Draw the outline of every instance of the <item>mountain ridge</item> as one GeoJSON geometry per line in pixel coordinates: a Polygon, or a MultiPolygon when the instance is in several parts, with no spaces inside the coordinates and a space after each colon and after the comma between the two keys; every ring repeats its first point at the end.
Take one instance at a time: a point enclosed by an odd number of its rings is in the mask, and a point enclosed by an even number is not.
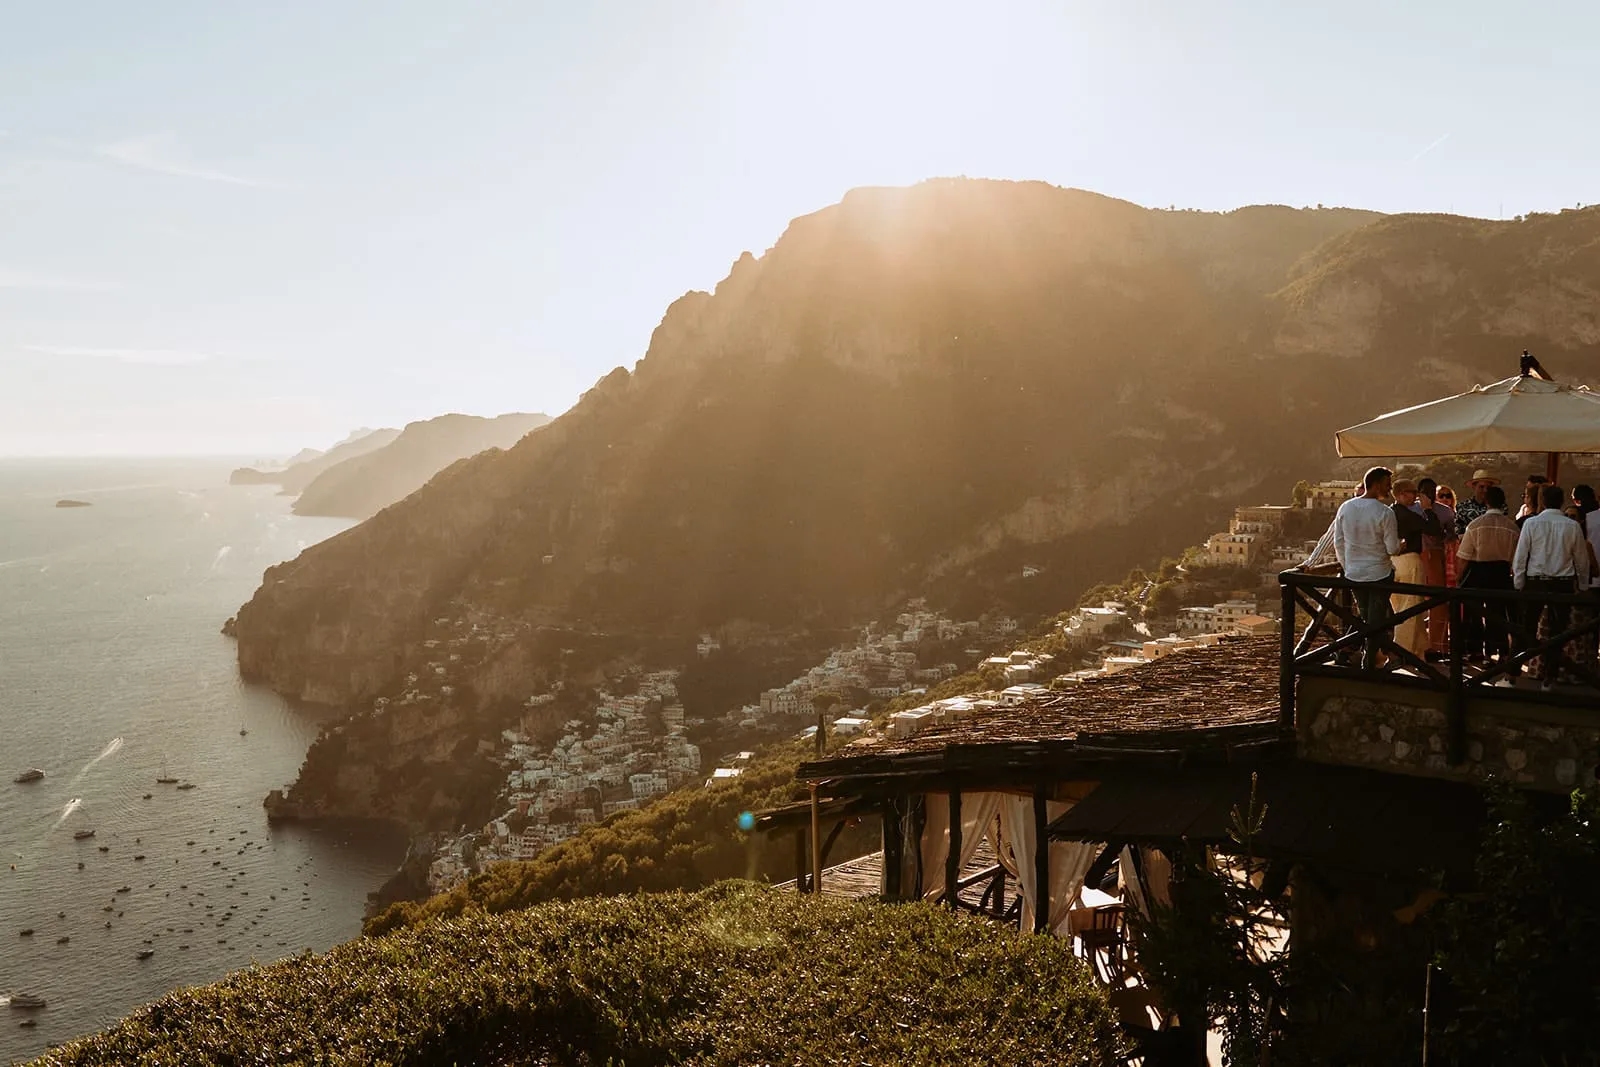
{"type": "Polygon", "coordinates": [[[511,413],[490,417],[451,413],[408,424],[386,445],[327,466],[304,486],[292,508],[296,514],[364,519],[422,487],[432,477],[450,464],[487,450],[508,448],[523,436],[550,423],[551,417],[541,413],[511,413]]]}
{"type": "Polygon", "coordinates": [[[295,457],[299,462],[293,461],[282,470],[260,470],[253,468],[238,468],[231,473],[229,481],[231,485],[277,484],[284,495],[296,495],[317,476],[340,463],[382,448],[397,438],[401,431],[393,428],[363,429],[354,432],[325,451],[305,449],[295,457]]]}
{"type": "MultiPolygon", "coordinates": [[[[360,709],[426,667],[425,630],[437,617],[505,619],[530,629],[598,633],[638,645],[678,641],[697,632],[791,634],[872,618],[905,596],[924,594],[969,615],[996,606],[1026,615],[1058,610],[1094,581],[1201,540],[1233,505],[1252,494],[1281,500],[1294,479],[1332,458],[1328,438],[1337,426],[1510,372],[1508,352],[1544,347],[1568,374],[1595,367],[1600,350],[1567,344],[1585,329],[1560,321],[1515,341],[1474,319],[1484,283],[1523,284],[1506,306],[1554,306],[1545,275],[1448,261],[1491,243],[1514,263],[1563,252],[1600,287],[1600,264],[1583,259],[1589,220],[1489,223],[1331,209],[1247,208],[1224,214],[1160,210],[1042,184],[940,180],[904,189],[852,191],[838,205],[798,218],[764,256],[742,255],[712,293],[690,292],[669,305],[641,361],[603,376],[571,410],[509,450],[472,457],[361,525],[271,569],[237,620],[241,674],[303,700],[360,709]],[[1455,324],[1431,341],[1418,322],[1455,324]]],[[[407,708],[404,733],[441,731],[421,748],[391,741],[427,765],[485,724],[486,709],[543,679],[552,666],[515,634],[490,655],[494,697],[467,683],[438,708],[407,708]]],[[[339,759],[380,779],[394,758],[376,741],[339,759]]],[[[313,799],[319,812],[338,812],[338,792],[313,799]]]]}

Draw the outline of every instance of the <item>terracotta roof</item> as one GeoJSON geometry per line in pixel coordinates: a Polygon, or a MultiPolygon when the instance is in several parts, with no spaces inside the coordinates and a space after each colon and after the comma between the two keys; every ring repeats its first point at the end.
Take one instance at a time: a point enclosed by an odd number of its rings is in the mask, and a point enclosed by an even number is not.
{"type": "Polygon", "coordinates": [[[1047,752],[1055,758],[1091,758],[1111,751],[1165,753],[1213,749],[1224,753],[1231,744],[1276,741],[1281,735],[1278,720],[1278,639],[1270,636],[1229,639],[1210,647],[1178,651],[1151,662],[1011,706],[998,706],[958,720],[929,726],[906,738],[881,733],[854,741],[826,759],[801,766],[800,776],[805,779],[965,769],[1007,761],[1020,766],[1047,752]]]}

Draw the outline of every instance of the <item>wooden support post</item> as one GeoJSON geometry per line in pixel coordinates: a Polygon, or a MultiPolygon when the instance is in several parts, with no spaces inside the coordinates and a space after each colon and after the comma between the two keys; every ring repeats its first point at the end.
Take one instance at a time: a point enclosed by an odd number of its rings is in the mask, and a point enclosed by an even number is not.
{"type": "Polygon", "coordinates": [[[881,839],[883,854],[883,869],[880,891],[883,897],[893,900],[901,899],[902,891],[904,830],[898,799],[891,799],[883,804],[880,809],[881,827],[881,839]]]}
{"type": "Polygon", "coordinates": [[[1450,680],[1447,702],[1447,757],[1450,764],[1458,765],[1466,759],[1466,685],[1464,671],[1463,625],[1465,603],[1457,598],[1449,603],[1449,634],[1450,680]]]}
{"type": "Polygon", "coordinates": [[[1295,625],[1297,605],[1293,588],[1284,582],[1281,587],[1280,632],[1280,724],[1286,727],[1293,727],[1295,720],[1295,677],[1294,672],[1295,650],[1295,625]]]}
{"type": "Polygon", "coordinates": [[[811,813],[811,842],[812,892],[821,894],[822,890],[822,858],[820,834],[820,810],[817,785],[814,781],[810,785],[811,813]]]}
{"type": "Polygon", "coordinates": [[[1035,828],[1035,902],[1034,933],[1047,931],[1050,907],[1049,886],[1050,854],[1045,786],[1036,787],[1033,797],[1033,809],[1035,828]]]}
{"type": "Polygon", "coordinates": [[[806,835],[804,829],[797,829],[794,836],[795,866],[797,891],[802,894],[806,893],[809,879],[806,842],[806,835]]]}
{"type": "Polygon", "coordinates": [[[949,828],[948,833],[948,848],[945,866],[945,904],[953,909],[957,906],[958,888],[960,873],[960,855],[962,844],[961,809],[961,794],[959,789],[953,787],[948,794],[949,828]]]}
{"type": "Polygon", "coordinates": [[[912,855],[915,873],[911,892],[908,899],[921,900],[925,890],[928,873],[923,870],[922,855],[922,839],[926,829],[926,794],[920,794],[912,797],[911,824],[911,833],[908,838],[908,843],[913,850],[912,855]]]}

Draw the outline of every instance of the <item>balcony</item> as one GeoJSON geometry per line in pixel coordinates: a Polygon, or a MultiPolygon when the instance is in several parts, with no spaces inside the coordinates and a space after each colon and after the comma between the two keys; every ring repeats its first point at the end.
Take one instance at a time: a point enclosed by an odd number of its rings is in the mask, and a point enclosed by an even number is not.
{"type": "Polygon", "coordinates": [[[1283,723],[1293,726],[1303,758],[1467,781],[1495,778],[1526,788],[1562,793],[1594,782],[1600,761],[1600,678],[1593,657],[1574,654],[1581,647],[1594,648],[1600,628],[1600,601],[1588,594],[1544,594],[1403,584],[1359,585],[1334,575],[1289,570],[1280,575],[1282,606],[1280,704],[1283,723]],[[1394,626],[1439,608],[1449,613],[1449,653],[1437,662],[1417,655],[1395,642],[1394,626]],[[1352,593],[1357,587],[1421,599],[1377,626],[1363,622],[1355,611],[1352,593]],[[1466,618],[1483,619],[1507,640],[1507,652],[1484,659],[1466,647],[1466,618]],[[1569,616],[1560,632],[1541,637],[1526,623],[1534,606],[1553,607],[1569,616]],[[1382,667],[1362,667],[1363,644],[1376,641],[1382,667]]]}

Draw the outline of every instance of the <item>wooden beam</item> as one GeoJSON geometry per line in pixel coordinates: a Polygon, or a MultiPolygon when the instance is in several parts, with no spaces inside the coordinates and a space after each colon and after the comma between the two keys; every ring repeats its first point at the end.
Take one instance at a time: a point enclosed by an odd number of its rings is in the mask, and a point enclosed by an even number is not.
{"type": "Polygon", "coordinates": [[[1084,881],[1085,886],[1096,887],[1109,871],[1112,864],[1116,862],[1125,843],[1121,841],[1113,841],[1107,843],[1085,874],[1084,881]]]}
{"type": "Polygon", "coordinates": [[[954,909],[957,905],[959,888],[960,858],[962,843],[961,808],[962,804],[960,790],[951,790],[948,795],[949,807],[948,847],[945,866],[945,904],[954,909]]]}
{"type": "Polygon", "coordinates": [[[880,886],[881,893],[886,899],[896,900],[901,898],[902,892],[904,830],[898,803],[892,799],[880,806],[881,830],[881,840],[884,858],[882,880],[880,886]]]}
{"type": "Polygon", "coordinates": [[[1050,852],[1045,788],[1041,786],[1035,789],[1033,797],[1033,809],[1035,829],[1035,902],[1034,933],[1047,931],[1050,906],[1049,887],[1050,852]]]}
{"type": "Polygon", "coordinates": [[[797,828],[794,834],[795,882],[797,891],[802,894],[806,893],[809,879],[806,842],[806,830],[797,828]]]}
{"type": "Polygon", "coordinates": [[[829,834],[823,843],[821,848],[822,866],[826,866],[828,856],[834,844],[849,820],[847,816],[839,819],[834,825],[829,834]]]}

